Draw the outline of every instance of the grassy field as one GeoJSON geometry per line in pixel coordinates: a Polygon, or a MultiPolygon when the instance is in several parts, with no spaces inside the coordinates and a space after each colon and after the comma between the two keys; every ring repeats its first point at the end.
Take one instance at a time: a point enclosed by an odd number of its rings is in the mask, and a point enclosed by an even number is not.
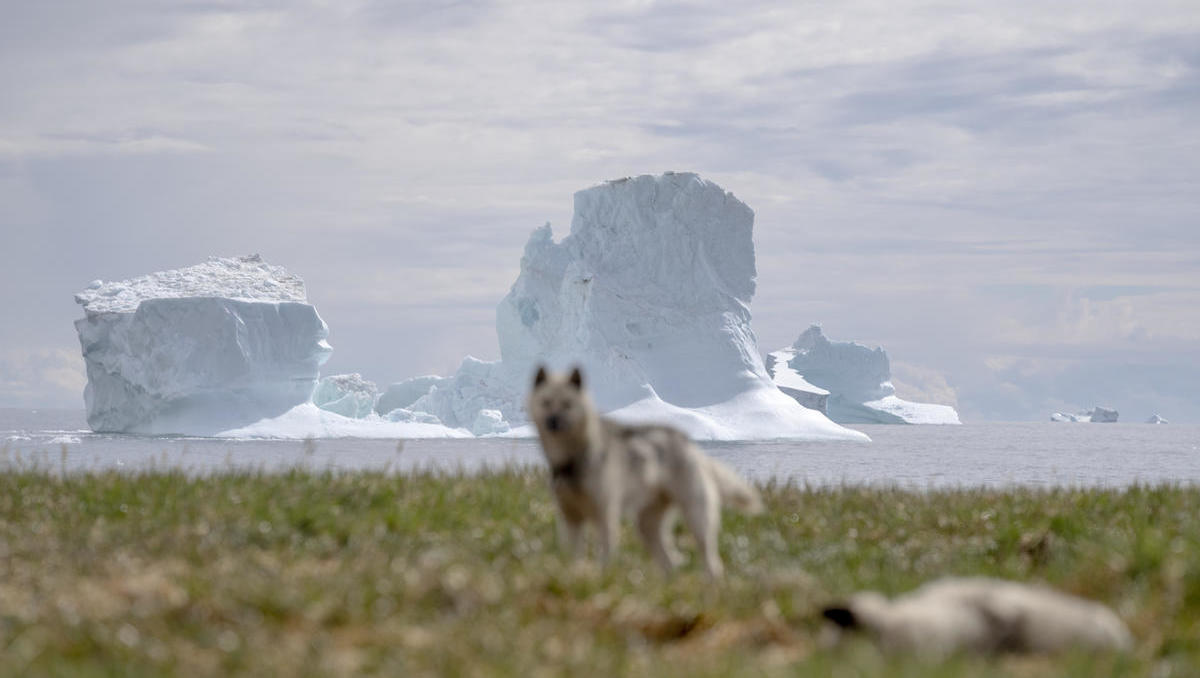
{"type": "Polygon", "coordinates": [[[176,473],[74,475],[12,470],[0,474],[0,675],[223,675],[231,673],[287,675],[658,675],[1021,676],[1200,676],[1200,488],[1139,487],[1128,490],[983,490],[930,491],[764,487],[768,511],[749,518],[727,512],[720,541],[729,574],[723,585],[711,585],[693,562],[671,578],[661,576],[628,532],[615,566],[603,570],[588,561],[571,563],[556,549],[553,508],[541,472],[514,470],[478,476],[296,473],[234,474],[195,478],[176,473]],[[1130,626],[1138,642],[1132,656],[1069,655],[1055,658],[958,659],[936,667],[882,655],[863,643],[826,647],[818,614],[823,603],[863,587],[894,593],[950,573],[991,575],[1044,582],[1112,605],[1130,626]]]}

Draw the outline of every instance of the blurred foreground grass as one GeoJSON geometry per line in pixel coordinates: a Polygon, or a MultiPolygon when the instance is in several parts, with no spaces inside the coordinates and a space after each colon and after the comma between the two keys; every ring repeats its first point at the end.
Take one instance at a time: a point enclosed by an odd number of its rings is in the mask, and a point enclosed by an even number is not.
{"type": "MultiPolygon", "coordinates": [[[[720,545],[729,573],[723,585],[710,585],[693,563],[669,579],[660,575],[628,531],[617,563],[604,571],[588,561],[571,563],[556,550],[553,509],[541,472],[517,469],[480,475],[295,472],[191,477],[178,473],[68,475],[10,470],[0,474],[0,675],[340,675],[671,675],[1024,676],[1200,676],[1200,488],[1138,487],[1126,490],[969,489],[948,491],[767,486],[767,513],[749,518],[726,512],[720,545]],[[1110,604],[1128,622],[1138,642],[1132,656],[1071,655],[1054,658],[960,659],[937,667],[880,655],[863,643],[827,648],[820,641],[819,607],[840,595],[866,587],[896,593],[943,574],[977,574],[1040,581],[1110,604]]],[[[680,534],[681,547],[691,556],[689,539],[680,534]]]]}

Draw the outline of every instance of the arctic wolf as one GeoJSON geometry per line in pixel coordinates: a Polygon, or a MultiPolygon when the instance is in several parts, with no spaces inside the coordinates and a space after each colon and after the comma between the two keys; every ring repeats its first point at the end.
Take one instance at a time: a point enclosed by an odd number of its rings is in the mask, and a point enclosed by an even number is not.
{"type": "Polygon", "coordinates": [[[1101,604],[1041,587],[990,578],[945,578],[927,584],[891,601],[874,592],[856,593],[846,603],[826,608],[823,616],[841,628],[863,630],[886,650],[911,652],[935,658],[962,651],[986,653],[1007,652],[1053,652],[1075,647],[1097,650],[1128,650],[1132,643],[1127,626],[1110,610],[1101,604]]]}
{"type": "Polygon", "coordinates": [[[622,514],[633,515],[642,543],[667,572],[681,561],[673,542],[674,509],[678,509],[697,543],[706,570],[713,579],[724,574],[717,543],[722,501],[751,514],[762,510],[758,492],[727,467],[703,454],[683,433],[665,425],[624,425],[600,416],[583,387],[583,379],[578,367],[568,375],[551,375],[542,366],[537,371],[527,405],[528,414],[536,426],[545,456],[550,465],[552,490],[559,509],[562,539],[577,556],[583,552],[583,527],[592,522],[598,533],[601,559],[607,561],[617,549],[622,514]]]}

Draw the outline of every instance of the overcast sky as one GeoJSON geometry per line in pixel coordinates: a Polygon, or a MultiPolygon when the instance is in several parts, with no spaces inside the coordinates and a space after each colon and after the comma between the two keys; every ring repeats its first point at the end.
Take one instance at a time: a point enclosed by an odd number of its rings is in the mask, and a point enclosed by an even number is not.
{"type": "Polygon", "coordinates": [[[1157,412],[1174,421],[1200,422],[1200,3],[1183,2],[601,2],[287,2],[129,0],[4,2],[0,49],[0,406],[82,408],[83,365],[72,321],[81,315],[71,296],[96,278],[115,279],[196,263],[211,255],[258,253],[306,278],[310,299],[331,327],[334,352],[325,372],[358,371],[382,384],[424,372],[450,373],[465,354],[498,358],[493,309],[517,275],[521,250],[530,230],[549,220],[560,238],[569,228],[572,192],[610,178],[669,170],[697,171],[753,207],[759,276],[753,323],[764,352],[786,345],[815,321],[832,337],[886,347],[901,394],[957,404],[964,419],[1044,420],[1053,411],[1112,404],[1129,421],[1157,412]]]}

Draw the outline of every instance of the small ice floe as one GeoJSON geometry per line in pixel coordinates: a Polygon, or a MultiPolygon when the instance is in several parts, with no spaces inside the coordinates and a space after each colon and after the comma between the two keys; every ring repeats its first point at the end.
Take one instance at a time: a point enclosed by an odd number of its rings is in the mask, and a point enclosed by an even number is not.
{"type": "Polygon", "coordinates": [[[77,444],[81,443],[81,439],[77,436],[65,435],[60,435],[52,438],[47,441],[47,444],[57,445],[60,444],[64,445],[71,444],[77,444]]]}
{"type": "Polygon", "coordinates": [[[27,435],[16,434],[7,436],[4,440],[7,442],[12,442],[27,441],[31,440],[31,437],[27,435]]]}

